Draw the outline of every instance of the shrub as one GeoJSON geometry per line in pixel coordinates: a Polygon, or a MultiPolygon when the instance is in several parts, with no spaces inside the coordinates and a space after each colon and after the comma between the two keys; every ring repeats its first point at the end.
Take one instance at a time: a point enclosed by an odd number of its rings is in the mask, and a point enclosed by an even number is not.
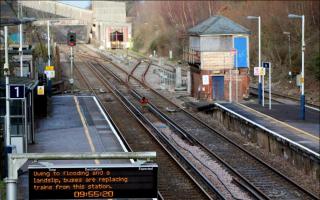
{"type": "Polygon", "coordinates": [[[310,66],[312,74],[314,74],[315,78],[318,80],[320,80],[320,54],[317,55],[312,59],[310,65],[312,66],[310,66]]]}

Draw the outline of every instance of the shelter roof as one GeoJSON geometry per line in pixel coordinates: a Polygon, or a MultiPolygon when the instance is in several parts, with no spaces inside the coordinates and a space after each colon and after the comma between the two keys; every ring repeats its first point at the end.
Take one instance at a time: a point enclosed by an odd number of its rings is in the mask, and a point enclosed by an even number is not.
{"type": "MultiPolygon", "coordinates": [[[[29,78],[25,77],[20,77],[10,76],[10,84],[24,84],[28,90],[33,90],[38,84],[38,80],[33,80],[29,78]]],[[[5,77],[1,76],[3,77],[0,77],[0,89],[5,89],[5,77]]]]}
{"type": "Polygon", "coordinates": [[[250,34],[250,30],[235,22],[223,16],[213,16],[209,18],[193,27],[188,30],[189,35],[203,35],[222,34],[250,34]]]}

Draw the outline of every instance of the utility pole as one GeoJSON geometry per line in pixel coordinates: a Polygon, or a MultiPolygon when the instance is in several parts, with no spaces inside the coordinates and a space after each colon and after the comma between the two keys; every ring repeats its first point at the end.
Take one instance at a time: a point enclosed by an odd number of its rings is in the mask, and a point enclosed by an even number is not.
{"type": "Polygon", "coordinates": [[[5,55],[4,72],[6,88],[6,115],[5,126],[6,130],[5,139],[5,146],[7,147],[11,144],[10,137],[10,125],[10,108],[9,89],[9,76],[10,74],[8,56],[8,30],[7,26],[4,27],[5,41],[5,55]]]}
{"type": "Polygon", "coordinates": [[[238,60],[237,53],[237,49],[236,51],[236,55],[235,53],[236,57],[235,55],[236,59],[236,63],[235,61],[236,67],[236,101],[238,104],[238,62],[237,58],[238,60]]]}
{"type": "Polygon", "coordinates": [[[74,62],[73,58],[74,60],[73,51],[73,46],[71,46],[70,49],[71,53],[70,60],[70,67],[71,65],[70,73],[71,79],[70,77],[71,91],[73,94],[73,85],[74,81],[73,76],[73,60],[74,62]]]}
{"type": "Polygon", "coordinates": [[[289,31],[288,38],[288,44],[289,42],[288,46],[289,60],[289,68],[291,69],[292,64],[291,66],[292,62],[291,64],[291,35],[289,31]]]}
{"type": "Polygon", "coordinates": [[[51,66],[51,62],[50,47],[50,22],[48,19],[47,24],[47,44],[48,58],[48,66],[51,66]]]}
{"type": "MultiPolygon", "coordinates": [[[[50,22],[48,19],[47,24],[47,43],[48,59],[48,66],[51,66],[51,62],[50,47],[50,39],[51,41],[50,36],[50,22]]],[[[48,77],[48,94],[50,98],[51,95],[51,77],[48,77]]]]}
{"type": "Polygon", "coordinates": [[[271,100],[272,99],[271,94],[272,96],[271,89],[271,76],[272,78],[271,73],[271,64],[270,62],[269,71],[269,109],[270,111],[272,106],[271,103],[272,103],[271,100]]]}
{"type": "MultiPolygon", "coordinates": [[[[259,41],[258,50],[258,54],[259,62],[258,60],[259,64],[258,62],[259,71],[261,71],[261,17],[259,16],[247,16],[247,19],[257,19],[258,21],[258,38],[259,36],[258,43],[259,41]]],[[[263,84],[261,82],[261,76],[259,72],[259,77],[258,92],[259,104],[264,104],[264,101],[262,101],[263,89],[262,90],[263,84]]]]}
{"type": "MultiPolygon", "coordinates": [[[[264,108],[264,76],[262,77],[259,73],[259,85],[260,100],[260,102],[262,97],[262,105],[264,108]],[[261,79],[262,79],[262,83],[261,84],[261,79]]],[[[261,69],[261,18],[259,15],[258,20],[259,36],[259,66],[261,69]]]]}
{"type": "Polygon", "coordinates": [[[73,85],[74,81],[73,76],[73,63],[74,59],[73,52],[73,46],[77,45],[76,44],[76,33],[72,32],[68,32],[67,38],[67,42],[70,47],[70,77],[69,81],[71,85],[71,91],[73,94],[73,85]]]}
{"type": "Polygon", "coordinates": [[[290,80],[289,82],[291,83],[292,76],[291,67],[292,66],[291,63],[291,33],[289,32],[286,32],[286,31],[282,33],[288,36],[288,52],[289,56],[288,54],[289,66],[289,72],[290,80]]]}
{"type": "MultiPolygon", "coordinates": [[[[23,77],[23,51],[22,47],[23,43],[23,27],[22,23],[20,23],[19,28],[19,32],[20,44],[19,48],[20,64],[20,76],[23,77]]],[[[22,18],[22,5],[19,1],[18,3],[18,14],[20,21],[22,18]]]]}
{"type": "Polygon", "coordinates": [[[301,89],[301,117],[304,121],[305,119],[305,103],[304,86],[304,59],[305,43],[304,35],[305,23],[305,17],[306,16],[302,15],[302,50],[301,48],[302,54],[302,67],[301,78],[302,82],[301,89]]]}

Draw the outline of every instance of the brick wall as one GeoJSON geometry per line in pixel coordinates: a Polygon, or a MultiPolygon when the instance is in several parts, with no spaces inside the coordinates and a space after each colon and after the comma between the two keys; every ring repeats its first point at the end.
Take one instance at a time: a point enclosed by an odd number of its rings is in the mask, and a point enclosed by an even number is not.
{"type": "MultiPolygon", "coordinates": [[[[192,95],[193,97],[205,99],[210,100],[214,100],[213,93],[213,89],[212,76],[224,76],[224,98],[227,102],[229,99],[229,89],[230,75],[229,70],[203,70],[199,73],[193,72],[192,75],[192,95]],[[209,85],[202,85],[202,76],[205,75],[209,75],[209,85]]],[[[237,78],[238,84],[238,99],[239,101],[248,96],[249,94],[249,87],[250,79],[247,73],[246,74],[247,69],[241,69],[240,73],[237,78]]],[[[233,70],[232,77],[231,75],[232,85],[232,100],[234,101],[236,98],[236,90],[237,86],[236,81],[236,70],[233,70]]]]}

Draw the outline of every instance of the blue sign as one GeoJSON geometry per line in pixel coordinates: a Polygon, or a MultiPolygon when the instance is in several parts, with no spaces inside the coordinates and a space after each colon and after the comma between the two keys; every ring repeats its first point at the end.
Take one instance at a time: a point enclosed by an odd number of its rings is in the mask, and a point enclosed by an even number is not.
{"type": "Polygon", "coordinates": [[[12,41],[16,44],[19,44],[20,40],[20,33],[18,32],[16,33],[14,33],[9,36],[12,41]]]}
{"type": "Polygon", "coordinates": [[[12,84],[8,87],[10,87],[10,99],[24,99],[25,97],[25,85],[19,84],[12,84]]]}
{"type": "Polygon", "coordinates": [[[263,68],[269,69],[270,67],[270,62],[263,62],[262,64],[263,68]]]}
{"type": "Polygon", "coordinates": [[[240,68],[247,68],[248,66],[248,57],[247,38],[245,37],[234,37],[234,47],[236,50],[236,54],[234,60],[234,66],[240,68]]]}

